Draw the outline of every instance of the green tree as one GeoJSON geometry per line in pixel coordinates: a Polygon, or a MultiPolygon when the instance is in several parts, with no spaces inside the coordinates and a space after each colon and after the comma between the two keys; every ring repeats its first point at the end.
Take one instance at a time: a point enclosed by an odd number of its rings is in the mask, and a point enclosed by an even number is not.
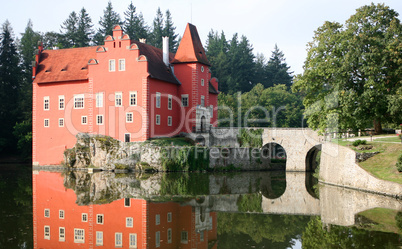
{"type": "Polygon", "coordinates": [[[102,17],[100,19],[99,23],[101,27],[98,30],[94,38],[94,42],[99,45],[104,44],[104,38],[108,35],[112,35],[114,26],[117,25],[122,25],[121,19],[119,14],[113,10],[113,7],[111,2],[109,1],[107,6],[102,17]]]}
{"type": "Polygon", "coordinates": [[[168,37],[169,37],[169,51],[174,52],[177,50],[177,40],[178,34],[175,33],[175,28],[172,19],[171,14],[169,10],[167,10],[165,16],[166,16],[165,21],[165,23],[163,31],[163,36],[168,37]]]}
{"type": "Polygon", "coordinates": [[[55,47],[62,49],[61,48],[69,47],[69,45],[64,35],[61,34],[56,32],[47,32],[44,34],[42,34],[42,40],[44,47],[44,49],[52,49],[55,47]]]}
{"type": "Polygon", "coordinates": [[[151,35],[151,44],[155,47],[162,49],[162,37],[164,34],[164,29],[163,25],[164,21],[163,15],[160,9],[158,7],[156,16],[153,21],[153,27],[151,35]]]}
{"type": "Polygon", "coordinates": [[[89,46],[91,42],[91,38],[93,35],[93,31],[92,27],[93,27],[92,21],[90,17],[85,8],[82,8],[80,12],[80,13],[77,25],[77,31],[76,38],[77,36],[76,46],[79,47],[84,47],[89,46]]]}
{"type": "Polygon", "coordinates": [[[206,52],[208,59],[211,64],[211,69],[213,76],[219,78],[219,91],[226,93],[228,92],[227,77],[228,79],[229,74],[228,55],[227,55],[229,47],[223,30],[220,35],[212,30],[211,30],[208,35],[206,52]]]}
{"type": "Polygon", "coordinates": [[[290,66],[287,65],[283,52],[279,50],[278,46],[275,43],[274,51],[272,51],[272,54],[267,64],[265,69],[266,71],[266,78],[264,82],[260,82],[266,87],[274,86],[276,84],[284,84],[288,87],[290,88],[292,84],[293,72],[289,72],[290,66]]]}
{"type": "Polygon", "coordinates": [[[8,20],[6,20],[2,27],[0,35],[0,121],[1,125],[0,134],[0,152],[12,152],[16,146],[16,142],[12,134],[13,127],[16,122],[20,120],[20,116],[16,107],[16,103],[18,103],[19,91],[21,84],[21,73],[19,57],[14,41],[12,27],[8,20]]]}
{"type": "Polygon", "coordinates": [[[76,13],[75,11],[74,11],[70,13],[68,18],[65,20],[61,26],[62,30],[65,30],[62,33],[65,37],[68,43],[67,47],[69,48],[72,47],[76,46],[78,40],[78,36],[77,35],[79,18],[76,13]]]}
{"type": "Polygon", "coordinates": [[[312,41],[308,45],[308,55],[304,65],[304,73],[296,77],[293,90],[301,92],[305,97],[303,102],[306,108],[307,121],[310,127],[320,131],[353,128],[351,129],[364,128],[373,125],[376,133],[381,133],[383,123],[389,122],[398,123],[402,122],[401,110],[395,107],[402,106],[402,100],[400,96],[402,79],[402,27],[396,12],[383,4],[372,4],[359,8],[346,22],[345,27],[338,23],[326,22],[318,28],[312,41]]]}
{"type": "Polygon", "coordinates": [[[126,11],[124,13],[125,18],[124,23],[124,27],[125,33],[129,35],[131,39],[136,40],[143,39],[147,39],[148,35],[148,28],[144,20],[143,16],[141,12],[137,15],[136,11],[136,7],[134,6],[132,2],[131,2],[128,7],[126,11]]]}

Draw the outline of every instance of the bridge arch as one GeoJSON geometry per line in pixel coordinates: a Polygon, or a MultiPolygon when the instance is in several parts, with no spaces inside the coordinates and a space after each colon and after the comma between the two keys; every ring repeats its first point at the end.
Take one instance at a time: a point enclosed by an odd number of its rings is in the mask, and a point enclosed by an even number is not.
{"type": "Polygon", "coordinates": [[[261,160],[263,164],[268,166],[270,168],[268,169],[285,170],[286,168],[286,162],[287,156],[285,148],[280,144],[275,142],[269,142],[264,145],[261,150],[261,160]]]}
{"type": "Polygon", "coordinates": [[[307,152],[305,160],[306,167],[306,171],[309,172],[314,172],[319,165],[322,147],[322,145],[320,144],[314,146],[307,152]]]}

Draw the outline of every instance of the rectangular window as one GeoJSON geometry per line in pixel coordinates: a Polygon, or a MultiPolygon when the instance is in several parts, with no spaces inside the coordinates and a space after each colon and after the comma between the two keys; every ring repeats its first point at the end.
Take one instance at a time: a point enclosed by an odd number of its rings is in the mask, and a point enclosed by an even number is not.
{"type": "Polygon", "coordinates": [[[172,95],[168,95],[168,109],[171,110],[172,108],[172,95]]]}
{"type": "Polygon", "coordinates": [[[103,92],[98,92],[100,93],[96,93],[96,107],[103,107],[103,92]]]}
{"type": "Polygon", "coordinates": [[[115,233],[115,247],[122,247],[122,233],[115,233]]]}
{"type": "Polygon", "coordinates": [[[200,241],[204,241],[204,231],[201,231],[200,236],[200,241]]]}
{"type": "Polygon", "coordinates": [[[181,243],[187,244],[188,242],[188,232],[186,231],[182,231],[181,234],[181,243]]]}
{"type": "Polygon", "coordinates": [[[127,143],[131,142],[130,135],[130,133],[126,133],[125,136],[125,140],[123,140],[127,143]]]}
{"type": "Polygon", "coordinates": [[[77,94],[79,95],[75,95],[74,98],[74,109],[83,109],[84,107],[84,94],[77,94]]]}
{"type": "Polygon", "coordinates": [[[169,212],[167,214],[167,222],[172,222],[172,214],[173,213],[169,212]]]}
{"type": "Polygon", "coordinates": [[[44,119],[44,127],[49,127],[50,126],[49,123],[49,119],[44,119]]]}
{"type": "Polygon", "coordinates": [[[82,222],[87,222],[88,221],[88,217],[87,213],[82,213],[82,222]]]}
{"type": "Polygon", "coordinates": [[[50,216],[50,209],[45,209],[44,212],[44,217],[45,217],[49,218],[50,216]]]}
{"type": "Polygon", "coordinates": [[[213,105],[210,105],[210,117],[213,118],[213,112],[214,108],[213,105]]]}
{"type": "Polygon", "coordinates": [[[115,60],[113,59],[111,60],[109,60],[109,72],[114,72],[115,70],[115,60]]]}
{"type": "Polygon", "coordinates": [[[85,230],[83,229],[74,229],[74,243],[85,243],[85,230]]]}
{"type": "Polygon", "coordinates": [[[44,226],[44,239],[49,240],[50,240],[50,226],[44,226]]]}
{"type": "Polygon", "coordinates": [[[116,92],[115,95],[115,106],[122,106],[122,92],[116,92]]]}
{"type": "Polygon", "coordinates": [[[119,71],[125,71],[125,59],[119,59],[119,71]]]}
{"type": "Polygon", "coordinates": [[[103,246],[103,232],[101,231],[96,231],[96,246],[103,246]]]}
{"type": "Polygon", "coordinates": [[[59,127],[64,127],[64,118],[59,118],[59,127]]]}
{"type": "Polygon", "coordinates": [[[183,94],[185,95],[181,95],[182,102],[182,106],[184,107],[188,107],[188,94],[183,94]]]}
{"type": "Polygon", "coordinates": [[[160,115],[156,115],[156,125],[160,125],[160,115]]]}
{"type": "Polygon", "coordinates": [[[130,204],[130,198],[125,198],[124,205],[126,207],[130,207],[131,202],[130,204]]]}
{"type": "Polygon", "coordinates": [[[170,227],[167,231],[167,239],[168,243],[172,243],[172,230],[170,227]]]}
{"type": "Polygon", "coordinates": [[[130,97],[130,106],[136,106],[137,104],[137,92],[135,91],[136,92],[131,92],[129,93],[130,97]]]}
{"type": "Polygon", "coordinates": [[[50,101],[49,96],[45,96],[44,99],[44,110],[49,110],[50,108],[50,101]]]}
{"type": "Polygon", "coordinates": [[[63,227],[59,227],[59,241],[65,241],[65,228],[63,227]]]}
{"type": "Polygon", "coordinates": [[[104,219],[103,214],[97,214],[97,224],[103,224],[104,223],[104,219]]]}
{"type": "Polygon", "coordinates": [[[128,112],[127,114],[126,112],[126,122],[128,123],[132,123],[133,121],[133,113],[132,112],[128,112]]]}
{"type": "Polygon", "coordinates": [[[133,227],[133,218],[131,217],[127,217],[126,220],[126,227],[133,227]]]}
{"type": "Polygon", "coordinates": [[[59,210],[59,219],[64,219],[64,210],[59,210]]]}
{"type": "Polygon", "coordinates": [[[168,126],[172,126],[172,117],[170,116],[168,116],[168,123],[167,121],[168,125],[168,126]]]}
{"type": "Polygon", "coordinates": [[[161,104],[161,93],[157,92],[156,93],[156,108],[160,108],[161,104]]]}
{"type": "Polygon", "coordinates": [[[204,107],[205,107],[205,96],[201,96],[201,106],[204,107]]]}
{"type": "Polygon", "coordinates": [[[204,79],[201,79],[201,86],[204,86],[204,79]]]}
{"type": "Polygon", "coordinates": [[[86,125],[87,123],[87,116],[82,116],[81,119],[81,124],[86,125]]]}
{"type": "Polygon", "coordinates": [[[158,214],[156,214],[155,219],[155,224],[158,225],[160,224],[160,215],[158,214]]]}
{"type": "Polygon", "coordinates": [[[155,233],[155,237],[156,247],[160,247],[160,231],[158,231],[155,233]]]}
{"type": "Polygon", "coordinates": [[[97,125],[102,125],[103,123],[103,115],[97,115],[96,118],[97,125]]]}
{"type": "Polygon", "coordinates": [[[63,95],[60,95],[59,98],[59,110],[64,110],[65,106],[65,99],[63,95]]]}
{"type": "Polygon", "coordinates": [[[133,233],[130,233],[129,236],[129,248],[137,248],[137,234],[133,233]]]}

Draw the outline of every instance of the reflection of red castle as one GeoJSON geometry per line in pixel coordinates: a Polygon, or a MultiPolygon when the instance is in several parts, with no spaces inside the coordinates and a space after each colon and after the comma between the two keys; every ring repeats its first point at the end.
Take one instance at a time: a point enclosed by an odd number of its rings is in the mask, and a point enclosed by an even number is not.
{"type": "Polygon", "coordinates": [[[216,213],[208,213],[204,216],[199,213],[197,207],[185,206],[173,202],[161,203],[152,203],[145,200],[129,198],[117,200],[109,204],[82,206],[76,204],[76,195],[73,190],[64,188],[63,178],[59,173],[39,172],[34,172],[33,179],[33,213],[34,235],[34,248],[172,248],[209,248],[207,244],[214,244],[213,248],[217,248],[217,227],[216,213]]]}
{"type": "Polygon", "coordinates": [[[33,71],[33,165],[59,164],[62,160],[63,151],[76,143],[75,135],[80,132],[107,135],[122,141],[144,141],[152,137],[177,135],[181,132],[204,131],[211,125],[216,125],[217,111],[218,81],[211,77],[208,61],[195,26],[188,24],[176,54],[168,53],[168,39],[164,40],[164,50],[136,41],[131,41],[128,35],[124,34],[120,26],[115,26],[112,36],[106,37],[104,46],[53,50],[44,50],[40,45],[33,71]]]}

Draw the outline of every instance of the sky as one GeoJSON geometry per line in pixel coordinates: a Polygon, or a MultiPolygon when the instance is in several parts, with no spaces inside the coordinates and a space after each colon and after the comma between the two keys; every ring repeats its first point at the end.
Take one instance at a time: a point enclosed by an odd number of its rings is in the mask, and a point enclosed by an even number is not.
{"type": "MultiPolygon", "coordinates": [[[[169,9],[178,34],[182,36],[187,23],[191,23],[196,26],[204,46],[206,45],[207,35],[212,30],[224,33],[229,41],[235,33],[246,36],[254,48],[254,54],[260,53],[264,54],[266,58],[270,57],[275,45],[283,52],[291,71],[297,74],[304,72],[302,68],[307,54],[306,47],[307,43],[311,41],[315,31],[326,21],[336,21],[342,24],[360,7],[372,3],[384,3],[402,15],[402,0],[396,0],[380,1],[348,0],[226,0],[133,0],[138,12],[142,12],[145,20],[151,26],[158,7],[164,12],[169,9]]],[[[14,33],[18,38],[23,33],[29,19],[33,21],[34,30],[43,32],[52,31],[60,32],[60,26],[68,17],[72,11],[79,12],[84,6],[92,19],[95,29],[99,27],[98,23],[109,0],[55,0],[51,1],[45,0],[15,0],[11,1],[4,1],[0,9],[0,25],[8,20],[14,29],[14,33]]],[[[124,14],[131,0],[111,0],[114,10],[124,18],[124,14]]]]}

